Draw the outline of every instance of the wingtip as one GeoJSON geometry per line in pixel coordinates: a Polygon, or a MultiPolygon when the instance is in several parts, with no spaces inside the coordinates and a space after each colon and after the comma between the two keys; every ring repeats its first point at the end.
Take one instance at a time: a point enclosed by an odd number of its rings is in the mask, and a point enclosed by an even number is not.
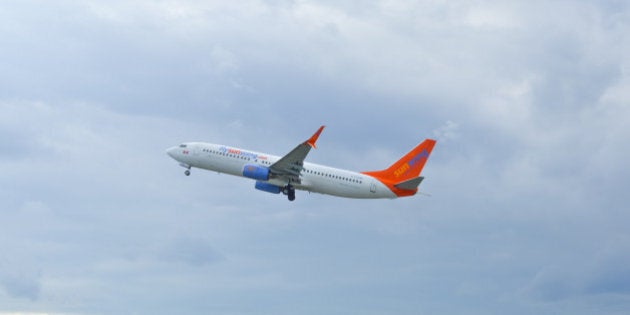
{"type": "Polygon", "coordinates": [[[321,133],[325,127],[323,124],[306,142],[309,145],[313,148],[316,148],[316,142],[319,137],[321,133]]]}

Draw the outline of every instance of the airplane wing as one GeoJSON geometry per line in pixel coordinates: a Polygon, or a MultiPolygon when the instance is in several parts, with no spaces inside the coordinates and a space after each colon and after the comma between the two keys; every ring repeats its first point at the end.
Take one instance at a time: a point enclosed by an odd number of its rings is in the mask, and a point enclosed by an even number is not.
{"type": "Polygon", "coordinates": [[[316,148],[315,143],[325,126],[321,126],[308,140],[300,144],[291,151],[269,167],[272,174],[275,178],[283,179],[290,183],[301,183],[300,174],[303,168],[303,164],[304,160],[312,148],[316,148]]]}

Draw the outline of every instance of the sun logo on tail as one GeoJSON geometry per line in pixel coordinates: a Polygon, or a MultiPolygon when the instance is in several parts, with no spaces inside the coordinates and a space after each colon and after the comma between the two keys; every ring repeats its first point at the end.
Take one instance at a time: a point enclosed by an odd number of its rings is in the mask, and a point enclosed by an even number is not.
{"type": "Polygon", "coordinates": [[[418,163],[423,159],[424,159],[428,158],[429,154],[427,150],[425,149],[418,154],[412,158],[409,162],[402,164],[399,168],[394,171],[394,175],[397,179],[398,178],[404,175],[418,163]]]}

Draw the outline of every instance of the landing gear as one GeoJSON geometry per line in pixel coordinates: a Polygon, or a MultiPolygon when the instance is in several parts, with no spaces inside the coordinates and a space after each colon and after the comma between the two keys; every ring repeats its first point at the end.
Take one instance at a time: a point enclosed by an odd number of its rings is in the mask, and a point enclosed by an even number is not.
{"type": "Polygon", "coordinates": [[[179,165],[187,169],[186,170],[184,173],[186,176],[190,176],[191,171],[190,173],[191,166],[187,164],[183,163],[179,163],[179,165]]]}
{"type": "Polygon", "coordinates": [[[284,188],[283,193],[288,196],[288,200],[290,201],[294,201],[295,199],[295,188],[291,185],[289,184],[284,188]]]}

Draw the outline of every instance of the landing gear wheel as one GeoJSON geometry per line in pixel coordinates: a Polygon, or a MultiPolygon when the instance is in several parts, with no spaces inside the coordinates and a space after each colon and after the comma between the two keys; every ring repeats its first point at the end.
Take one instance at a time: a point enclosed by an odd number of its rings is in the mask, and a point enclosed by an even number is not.
{"type": "Polygon", "coordinates": [[[190,176],[191,173],[190,170],[187,170],[183,173],[187,176],[190,176]]]}
{"type": "Polygon", "coordinates": [[[289,202],[290,201],[294,201],[295,199],[295,189],[291,186],[289,185],[287,188],[287,192],[289,202]]]}

